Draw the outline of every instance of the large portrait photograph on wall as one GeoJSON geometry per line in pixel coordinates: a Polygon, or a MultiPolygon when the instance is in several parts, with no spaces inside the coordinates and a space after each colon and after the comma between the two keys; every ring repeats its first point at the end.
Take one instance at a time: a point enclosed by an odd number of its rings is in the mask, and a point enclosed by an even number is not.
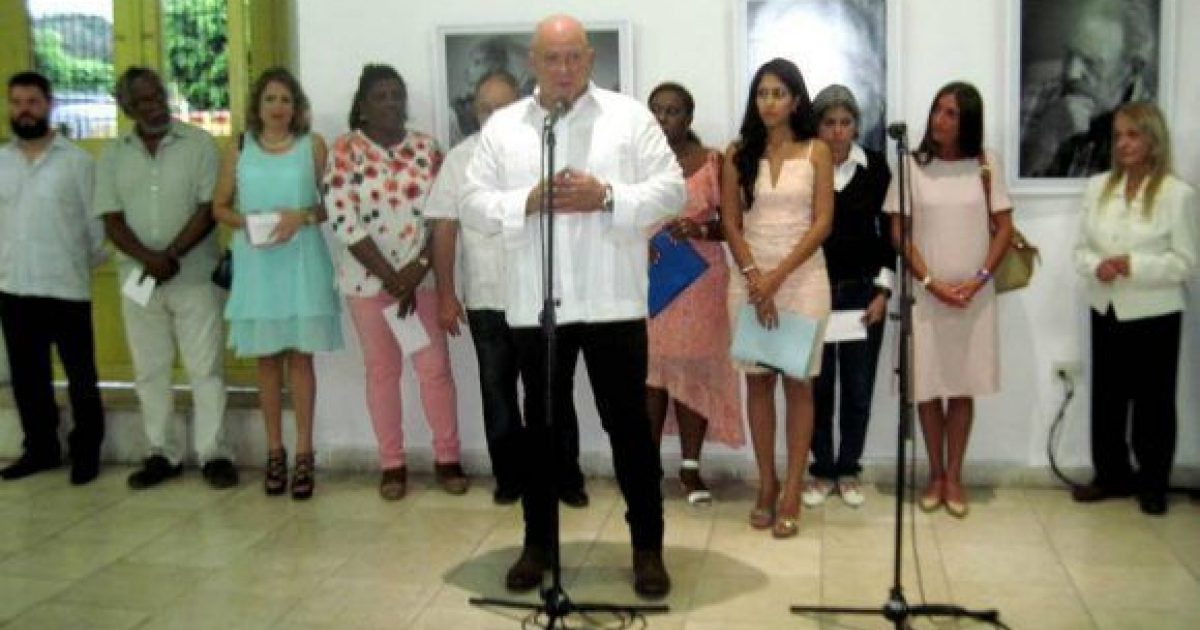
{"type": "Polygon", "coordinates": [[[1109,169],[1111,161],[1112,114],[1123,103],[1136,100],[1154,100],[1162,104],[1171,102],[1166,96],[1168,84],[1163,75],[1172,49],[1164,24],[1169,24],[1174,0],[1020,0],[1015,22],[1019,102],[1012,128],[1016,131],[1016,144],[1009,152],[1017,162],[1009,171],[1017,175],[1017,183],[1036,188],[1074,190],[1084,178],[1109,169]]]}
{"type": "MultiPolygon", "coordinates": [[[[473,111],[473,92],[479,79],[496,70],[506,70],[518,81],[523,96],[532,93],[536,82],[529,64],[529,47],[534,24],[495,27],[491,26],[440,27],[437,32],[435,57],[438,65],[435,73],[437,102],[436,115],[439,138],[448,148],[479,129],[473,111]]],[[[585,23],[590,42],[595,51],[593,79],[597,86],[633,95],[632,65],[628,23],[622,22],[585,23]]]]}
{"type": "Polygon", "coordinates": [[[884,150],[887,104],[891,94],[888,81],[889,66],[895,58],[894,35],[888,28],[888,3],[884,0],[744,0],[736,5],[734,38],[742,43],[736,48],[739,79],[735,107],[740,120],[751,78],[762,64],[776,57],[782,57],[795,63],[802,72],[811,99],[826,86],[836,83],[844,85],[853,92],[861,111],[859,143],[870,149],[884,150]]]}

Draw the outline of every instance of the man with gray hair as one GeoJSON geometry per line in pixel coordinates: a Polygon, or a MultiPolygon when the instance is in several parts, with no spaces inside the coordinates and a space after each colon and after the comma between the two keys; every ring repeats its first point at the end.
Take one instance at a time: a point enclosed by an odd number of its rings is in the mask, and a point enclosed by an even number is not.
{"type": "Polygon", "coordinates": [[[151,450],[142,467],[127,479],[133,489],[149,488],[181,474],[187,450],[186,431],[174,418],[172,378],[177,343],[190,381],[194,415],[193,433],[205,480],[215,488],[232,487],[239,481],[224,439],[225,390],[223,374],[223,293],[210,279],[219,255],[212,211],[212,198],[218,167],[218,150],[207,132],[174,119],[167,103],[167,93],[159,75],[146,67],[130,67],[118,80],[116,93],[121,108],[135,123],[135,129],[111,142],[100,155],[93,212],[104,220],[105,231],[119,252],[119,283],[124,286],[138,285],[144,289],[123,291],[122,314],[135,373],[136,389],[151,450]]]}
{"type": "MultiPolygon", "coordinates": [[[[1144,0],[1087,0],[1042,9],[1055,12],[1065,29],[1065,51],[1061,60],[1032,63],[1022,70],[1023,93],[1020,117],[1020,175],[1026,177],[1083,177],[1109,169],[1113,112],[1124,102],[1154,98],[1155,93],[1152,71],[1155,62],[1154,23],[1152,12],[1144,0]]],[[[1023,20],[1029,30],[1035,17],[1026,15],[1023,20]]]]}

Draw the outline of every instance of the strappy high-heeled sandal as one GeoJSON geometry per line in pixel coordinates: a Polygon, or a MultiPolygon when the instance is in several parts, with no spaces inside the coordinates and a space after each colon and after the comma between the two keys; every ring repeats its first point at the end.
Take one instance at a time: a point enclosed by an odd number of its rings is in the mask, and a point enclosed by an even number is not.
{"type": "Polygon", "coordinates": [[[291,490],[292,498],[298,500],[306,500],[312,496],[315,485],[315,456],[313,452],[296,454],[295,466],[291,484],[291,490]]]}
{"type": "Polygon", "coordinates": [[[682,459],[680,465],[679,480],[688,504],[695,506],[706,506],[711,504],[713,500],[712,495],[699,473],[700,465],[698,460],[688,459],[682,459]]]}
{"type": "Polygon", "coordinates": [[[267,495],[276,496],[283,494],[287,489],[288,476],[287,455],[285,448],[269,450],[265,469],[264,490],[267,495]]]}

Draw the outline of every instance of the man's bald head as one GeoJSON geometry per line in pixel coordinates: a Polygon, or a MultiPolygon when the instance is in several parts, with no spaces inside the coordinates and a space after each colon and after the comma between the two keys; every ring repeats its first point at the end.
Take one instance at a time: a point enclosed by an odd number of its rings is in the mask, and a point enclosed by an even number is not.
{"type": "Polygon", "coordinates": [[[586,31],[577,19],[563,14],[546,18],[537,25],[531,42],[530,64],[535,74],[539,90],[539,100],[543,106],[549,108],[561,100],[571,104],[586,90],[591,76],[594,58],[594,49],[590,46],[586,31]]]}

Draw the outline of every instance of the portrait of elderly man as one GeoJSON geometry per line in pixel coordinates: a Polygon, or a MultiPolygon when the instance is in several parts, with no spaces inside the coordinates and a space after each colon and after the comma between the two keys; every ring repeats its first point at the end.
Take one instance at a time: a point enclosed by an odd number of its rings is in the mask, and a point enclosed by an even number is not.
{"type": "Polygon", "coordinates": [[[1023,0],[1021,11],[1021,75],[1020,144],[1018,174],[1022,177],[1068,178],[1089,176],[1109,168],[1113,112],[1124,102],[1153,99],[1157,91],[1158,26],[1162,0],[1023,0]]]}

